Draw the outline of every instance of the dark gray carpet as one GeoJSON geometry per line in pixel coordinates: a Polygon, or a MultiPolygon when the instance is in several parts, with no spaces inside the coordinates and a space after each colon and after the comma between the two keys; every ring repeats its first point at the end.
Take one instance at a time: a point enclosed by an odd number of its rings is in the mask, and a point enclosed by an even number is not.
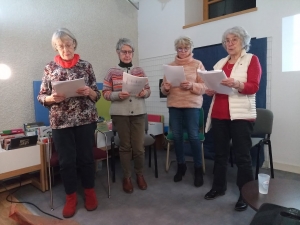
{"type": "MultiPolygon", "coordinates": [[[[106,167],[104,164],[102,170],[97,172],[96,183],[97,196],[99,203],[98,209],[89,213],[84,207],[83,196],[83,192],[80,187],[78,191],[78,199],[77,212],[73,218],[82,225],[109,224],[119,225],[134,224],[153,224],[158,225],[162,224],[166,225],[187,224],[216,225],[214,224],[235,225],[248,225],[256,212],[250,208],[243,212],[238,212],[234,211],[234,206],[238,198],[238,189],[235,184],[236,172],[236,165],[232,168],[228,163],[228,187],[226,195],[219,197],[214,200],[205,200],[204,195],[211,189],[212,177],[213,161],[206,159],[206,173],[204,177],[205,184],[199,188],[193,187],[193,163],[188,163],[188,170],[182,182],[174,183],[173,179],[176,169],[176,163],[172,164],[169,172],[165,173],[165,151],[158,151],[159,178],[154,177],[154,162],[150,169],[146,158],[145,177],[148,184],[148,189],[144,191],[138,189],[135,180],[135,175],[133,179],[135,189],[132,194],[126,194],[122,189],[122,176],[120,166],[118,162],[116,168],[117,172],[116,183],[111,183],[111,198],[107,199],[106,167]]],[[[49,205],[50,198],[48,192],[43,193],[30,185],[21,187],[15,195],[21,201],[26,201],[34,203],[43,210],[54,215],[62,218],[62,211],[65,199],[65,196],[62,184],[58,181],[54,188],[54,202],[55,210],[51,211],[49,205]]],[[[286,179],[299,179],[300,175],[279,171],[275,171],[275,177],[283,177],[286,179]]],[[[29,205],[28,208],[36,214],[44,215],[29,205]]]]}

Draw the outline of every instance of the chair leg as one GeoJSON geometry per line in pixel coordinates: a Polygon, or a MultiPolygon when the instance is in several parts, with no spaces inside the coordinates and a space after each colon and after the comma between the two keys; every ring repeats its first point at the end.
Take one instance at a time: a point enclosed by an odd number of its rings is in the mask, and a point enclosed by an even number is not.
{"type": "Polygon", "coordinates": [[[203,170],[203,174],[205,174],[205,163],[204,150],[203,141],[201,147],[202,145],[202,164],[203,170]]]}
{"type": "Polygon", "coordinates": [[[166,163],[166,172],[168,172],[170,165],[169,159],[170,149],[170,143],[168,143],[167,148],[166,163]]]}
{"type": "Polygon", "coordinates": [[[53,187],[55,185],[54,182],[54,169],[55,168],[51,167],[51,172],[53,187]]]}
{"type": "Polygon", "coordinates": [[[157,161],[157,152],[156,147],[154,142],[153,146],[154,150],[154,156],[155,170],[155,177],[158,178],[158,174],[157,161]]]}
{"type": "Polygon", "coordinates": [[[271,178],[274,178],[274,173],[273,164],[272,153],[271,142],[269,139],[268,142],[269,154],[270,162],[271,174],[271,178]]]}
{"type": "Polygon", "coordinates": [[[151,146],[148,146],[149,156],[149,169],[151,166],[151,146]]]}
{"type": "Polygon", "coordinates": [[[255,180],[259,179],[258,178],[259,168],[259,156],[261,145],[261,144],[260,142],[257,146],[257,160],[256,165],[255,180]]]}
{"type": "Polygon", "coordinates": [[[50,207],[52,211],[54,210],[53,201],[52,183],[51,178],[51,165],[50,167],[51,152],[52,150],[50,144],[51,146],[51,142],[49,145],[49,142],[46,146],[46,147],[48,151],[48,158],[49,156],[48,163],[48,178],[49,184],[50,200],[50,207]]]}
{"type": "Polygon", "coordinates": [[[109,199],[111,195],[110,184],[110,175],[109,160],[108,149],[106,145],[106,157],[107,171],[107,177],[108,191],[108,197],[109,199]]]}
{"type": "Polygon", "coordinates": [[[112,182],[115,182],[115,145],[114,141],[111,141],[111,164],[112,178],[112,182]]]}

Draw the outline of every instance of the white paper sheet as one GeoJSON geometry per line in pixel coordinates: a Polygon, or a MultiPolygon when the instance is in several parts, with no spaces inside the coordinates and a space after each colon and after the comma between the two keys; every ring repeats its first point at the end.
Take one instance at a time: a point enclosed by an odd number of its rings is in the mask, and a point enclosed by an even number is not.
{"type": "Polygon", "coordinates": [[[66,98],[79,96],[83,96],[75,92],[80,88],[85,86],[85,83],[84,78],[80,78],[82,79],[69,80],[65,81],[52,81],[52,86],[56,93],[60,94],[64,94],[66,98]]]}
{"type": "Polygon", "coordinates": [[[208,88],[217,92],[217,93],[229,95],[233,94],[233,89],[229,87],[225,86],[221,84],[221,81],[227,78],[227,77],[223,71],[222,70],[206,71],[202,71],[198,69],[197,71],[201,77],[207,87],[208,88]]]}
{"type": "Polygon", "coordinates": [[[125,72],[123,72],[123,79],[122,90],[123,92],[127,92],[131,95],[137,95],[142,91],[146,84],[148,80],[148,78],[146,77],[140,77],[134,76],[125,72]]]}
{"type": "Polygon", "coordinates": [[[165,76],[167,81],[174,87],[179,87],[181,82],[185,81],[184,69],[183,66],[175,66],[163,65],[164,70],[164,74],[165,76]]]}

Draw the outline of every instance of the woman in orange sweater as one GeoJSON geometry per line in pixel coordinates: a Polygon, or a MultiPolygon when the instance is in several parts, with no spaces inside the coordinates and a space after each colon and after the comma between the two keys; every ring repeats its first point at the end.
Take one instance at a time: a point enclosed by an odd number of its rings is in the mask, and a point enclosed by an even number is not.
{"type": "Polygon", "coordinates": [[[167,95],[167,106],[169,109],[170,124],[172,124],[172,130],[174,138],[174,145],[178,166],[176,175],[174,177],[174,182],[179,182],[185,174],[187,168],[185,163],[183,133],[184,132],[183,125],[184,123],[187,132],[193,155],[195,171],[194,184],[197,188],[203,185],[202,157],[201,156],[201,146],[199,142],[199,124],[200,108],[202,107],[203,99],[202,95],[205,94],[206,86],[197,73],[197,69],[204,70],[205,69],[201,61],[194,59],[192,52],[193,43],[189,37],[181,37],[175,40],[175,49],[177,52],[174,62],[170,63],[171,66],[183,66],[186,80],[181,83],[179,87],[174,87],[164,78],[161,86],[161,90],[163,94],[167,95]]]}

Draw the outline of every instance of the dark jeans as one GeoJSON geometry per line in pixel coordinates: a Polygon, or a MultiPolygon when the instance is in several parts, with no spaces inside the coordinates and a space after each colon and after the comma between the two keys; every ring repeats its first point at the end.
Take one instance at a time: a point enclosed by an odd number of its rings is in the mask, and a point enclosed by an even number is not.
{"type": "Polygon", "coordinates": [[[222,191],[226,191],[227,187],[227,181],[226,177],[228,161],[230,150],[230,142],[232,139],[233,154],[234,152],[237,168],[238,166],[237,178],[236,183],[240,190],[244,184],[248,182],[253,180],[252,161],[251,162],[250,150],[252,146],[251,135],[253,128],[253,122],[245,120],[226,120],[212,119],[212,129],[214,141],[215,157],[214,169],[213,190],[222,191]]]}
{"type": "Polygon", "coordinates": [[[61,129],[53,129],[52,132],[55,148],[58,153],[59,163],[60,167],[60,171],[66,194],[71,194],[77,191],[77,165],[80,170],[82,186],[86,189],[92,188],[94,187],[95,171],[93,151],[93,147],[95,144],[95,137],[94,135],[96,127],[96,122],[91,124],[61,129]]]}
{"type": "Polygon", "coordinates": [[[201,144],[199,138],[199,124],[200,108],[178,108],[170,107],[169,109],[170,123],[170,127],[172,131],[174,139],[174,145],[177,161],[178,164],[185,163],[184,147],[184,143],[183,134],[186,130],[192,151],[194,163],[194,167],[201,167],[202,165],[201,144]]]}

